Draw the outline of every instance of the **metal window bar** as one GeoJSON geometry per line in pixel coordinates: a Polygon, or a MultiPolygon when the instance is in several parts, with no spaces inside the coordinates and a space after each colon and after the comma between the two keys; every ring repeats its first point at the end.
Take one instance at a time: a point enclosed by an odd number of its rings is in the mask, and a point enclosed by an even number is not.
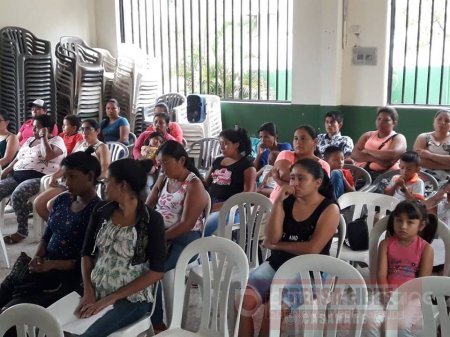
{"type": "Polygon", "coordinates": [[[400,0],[391,2],[391,23],[388,90],[390,104],[443,105],[450,105],[450,68],[448,50],[448,45],[450,38],[447,34],[447,26],[449,18],[448,11],[449,11],[448,0],[422,0],[418,1],[400,0]]]}
{"type": "MultiPolygon", "coordinates": [[[[149,54],[160,58],[162,92],[181,91],[186,95],[197,92],[216,94],[225,99],[267,101],[289,101],[291,97],[290,83],[292,58],[289,54],[292,50],[292,0],[216,0],[212,1],[202,0],[119,0],[120,32],[121,41],[125,43],[135,43],[149,54]],[[282,52],[286,52],[286,57],[282,57],[282,52]]],[[[443,71],[440,76],[445,83],[445,76],[443,71]]]]}

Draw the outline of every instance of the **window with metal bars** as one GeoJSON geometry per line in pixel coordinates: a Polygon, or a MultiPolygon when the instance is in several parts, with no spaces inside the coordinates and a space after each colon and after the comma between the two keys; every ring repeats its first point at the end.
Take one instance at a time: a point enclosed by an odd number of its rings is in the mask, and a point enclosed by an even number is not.
{"type": "Polygon", "coordinates": [[[293,0],[119,0],[121,42],[137,45],[159,61],[158,70],[161,74],[161,84],[164,92],[195,93],[219,95],[223,100],[276,101],[291,101],[292,57],[292,12],[293,0]]]}
{"type": "Polygon", "coordinates": [[[391,33],[389,77],[389,104],[438,105],[450,105],[450,29],[449,0],[391,0],[391,33]]]}

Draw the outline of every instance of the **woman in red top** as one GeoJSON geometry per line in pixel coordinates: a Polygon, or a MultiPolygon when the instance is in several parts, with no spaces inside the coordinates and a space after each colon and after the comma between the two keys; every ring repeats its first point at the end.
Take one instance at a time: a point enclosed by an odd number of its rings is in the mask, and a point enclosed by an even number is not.
{"type": "Polygon", "coordinates": [[[170,120],[170,115],[168,106],[164,103],[156,103],[154,110],[154,117],[156,114],[163,113],[168,117],[165,121],[166,125],[161,125],[161,129],[163,126],[166,130],[159,130],[157,125],[155,123],[155,116],[154,119],[154,123],[147,128],[146,131],[164,131],[171,135],[176,141],[182,144],[183,136],[183,132],[179,124],[170,120]]]}

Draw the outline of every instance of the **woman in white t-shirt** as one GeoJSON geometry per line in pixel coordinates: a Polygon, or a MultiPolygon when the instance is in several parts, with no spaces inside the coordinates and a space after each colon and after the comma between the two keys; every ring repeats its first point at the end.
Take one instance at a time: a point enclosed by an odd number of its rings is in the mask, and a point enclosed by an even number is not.
{"type": "Polygon", "coordinates": [[[23,240],[28,234],[28,216],[32,209],[29,199],[38,193],[40,188],[40,180],[44,175],[56,172],[59,168],[60,163],[67,153],[63,139],[58,136],[52,136],[51,131],[54,127],[55,123],[51,117],[47,115],[42,115],[34,118],[33,125],[33,137],[30,137],[21,147],[16,157],[2,173],[0,184],[0,200],[10,195],[12,206],[17,217],[18,229],[16,233],[3,237],[6,244],[14,244],[23,240]]]}

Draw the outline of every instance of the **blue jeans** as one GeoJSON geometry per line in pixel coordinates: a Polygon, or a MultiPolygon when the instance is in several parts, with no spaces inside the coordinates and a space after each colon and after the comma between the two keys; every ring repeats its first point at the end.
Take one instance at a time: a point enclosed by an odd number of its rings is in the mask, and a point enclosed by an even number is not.
{"type": "MultiPolygon", "coordinates": [[[[219,215],[219,211],[211,213],[210,214],[205,225],[205,232],[204,236],[206,237],[210,236],[216,231],[218,227],[219,215]]],[[[240,218],[238,210],[235,214],[234,223],[240,223],[240,218]]],[[[228,222],[228,218],[227,216],[227,220],[228,222]]]]}
{"type": "MultiPolygon", "coordinates": [[[[181,254],[185,247],[193,241],[201,237],[201,231],[191,231],[173,241],[171,247],[170,245],[168,256],[165,262],[164,268],[166,272],[175,268],[177,262],[181,254]]],[[[158,289],[155,304],[155,308],[154,312],[152,316],[152,322],[154,325],[163,323],[163,317],[162,294],[161,287],[158,287],[158,289]]]]}
{"type": "Polygon", "coordinates": [[[330,176],[330,180],[333,187],[333,191],[335,199],[337,200],[345,191],[344,179],[342,171],[338,170],[332,170],[330,176]]]}
{"type": "Polygon", "coordinates": [[[112,333],[132,323],[137,321],[150,311],[151,303],[145,302],[139,302],[133,303],[125,299],[115,302],[113,309],[109,311],[86,330],[80,337],[106,337],[112,333]]]}

